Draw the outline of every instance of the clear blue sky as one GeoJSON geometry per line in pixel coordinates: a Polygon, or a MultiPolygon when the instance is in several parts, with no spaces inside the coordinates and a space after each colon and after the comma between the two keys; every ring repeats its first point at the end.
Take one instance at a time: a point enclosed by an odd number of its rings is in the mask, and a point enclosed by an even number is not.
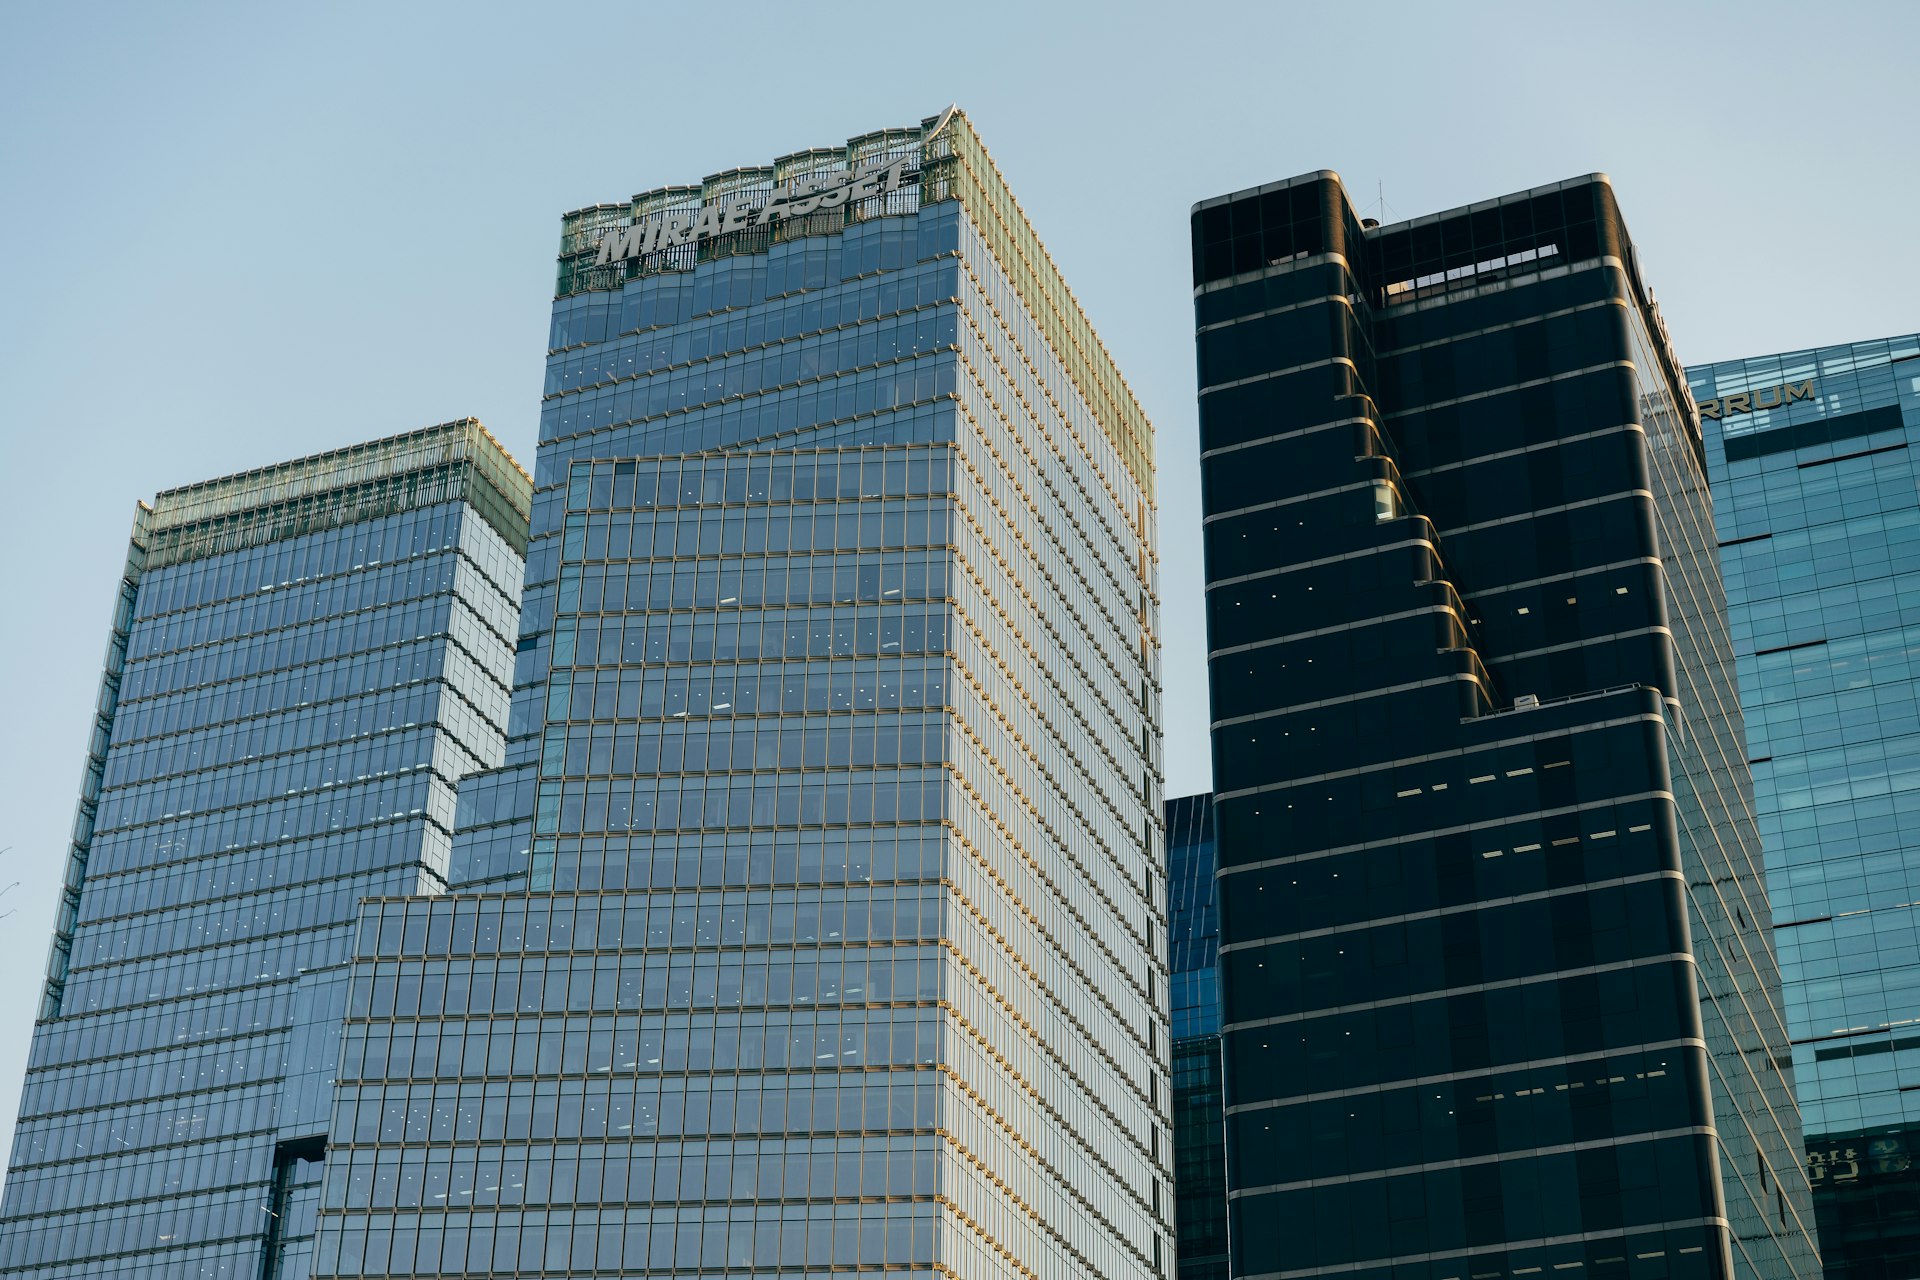
{"type": "Polygon", "coordinates": [[[1187,211],[1196,199],[1326,166],[1399,219],[1593,170],[1609,171],[1684,360],[1699,362],[1920,329],[1920,166],[1914,163],[1920,4],[1651,4],[909,4],[632,6],[50,5],[0,6],[0,427],[7,489],[0,787],[0,911],[0,1151],[9,1141],[115,583],[134,501],[158,489],[472,413],[531,464],[560,213],[964,106],[1158,427],[1171,795],[1207,787],[1187,211]]]}

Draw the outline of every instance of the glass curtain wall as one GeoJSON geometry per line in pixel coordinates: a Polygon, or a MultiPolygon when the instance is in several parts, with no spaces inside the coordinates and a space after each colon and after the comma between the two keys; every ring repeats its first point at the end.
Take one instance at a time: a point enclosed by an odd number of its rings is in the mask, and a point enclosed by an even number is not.
{"type": "Polygon", "coordinates": [[[1760,829],[1823,1261],[1828,1280],[1891,1280],[1920,1273],[1920,836],[1920,712],[1914,655],[1920,643],[1920,482],[1909,448],[1912,425],[1920,422],[1920,335],[1904,336],[1695,367],[1688,375],[1702,411],[1760,829]]]}
{"type": "Polygon", "coordinates": [[[1227,1207],[1224,1117],[1221,1067],[1218,965],[1219,918],[1215,893],[1217,866],[1210,794],[1169,799],[1166,808],[1172,1009],[1175,1170],[1180,1280],[1226,1280],[1227,1272],[1227,1207]]]}
{"type": "Polygon", "coordinates": [[[965,120],[952,116],[831,148],[569,215],[563,239],[507,767],[464,792],[452,898],[370,905],[355,967],[340,1099],[320,1211],[318,1275],[798,1274],[851,1266],[927,1276],[1144,1276],[1173,1271],[1151,474],[1145,423],[965,120]],[[914,161],[908,198],[598,266],[594,239],[669,202],[688,210],[863,164],[876,151],[914,161]]]}
{"type": "Polygon", "coordinates": [[[278,1280],[307,1275],[355,913],[362,896],[437,891],[445,875],[459,777],[501,760],[530,483],[479,424],[467,420],[162,494],[139,512],[120,593],[41,1022],[37,1023],[0,1218],[0,1273],[15,1277],[278,1280]]]}

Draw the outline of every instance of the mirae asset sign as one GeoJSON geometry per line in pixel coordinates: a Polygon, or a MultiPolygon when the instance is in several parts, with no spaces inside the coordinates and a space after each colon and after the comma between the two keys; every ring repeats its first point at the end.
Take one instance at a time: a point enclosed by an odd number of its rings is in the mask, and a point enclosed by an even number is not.
{"type": "Polygon", "coordinates": [[[901,159],[812,176],[773,190],[756,209],[757,197],[704,205],[695,218],[659,216],[628,227],[613,229],[599,241],[596,265],[603,265],[751,227],[759,227],[896,191],[918,171],[909,171],[910,159],[901,159]]]}

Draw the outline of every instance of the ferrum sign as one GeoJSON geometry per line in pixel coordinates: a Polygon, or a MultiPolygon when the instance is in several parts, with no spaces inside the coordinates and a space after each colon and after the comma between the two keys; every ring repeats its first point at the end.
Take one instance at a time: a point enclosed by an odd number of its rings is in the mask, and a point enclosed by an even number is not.
{"type": "Polygon", "coordinates": [[[1719,420],[1734,414],[1778,408],[1798,400],[1813,400],[1815,395],[1813,379],[1807,379],[1797,383],[1785,383],[1755,392],[1733,393],[1723,397],[1699,402],[1698,409],[1702,417],[1719,420]]]}
{"type": "Polygon", "coordinates": [[[904,158],[851,170],[826,173],[803,179],[774,190],[756,210],[753,197],[704,205],[690,222],[687,218],[662,216],[609,232],[598,243],[597,265],[606,265],[668,248],[696,243],[700,240],[753,227],[759,227],[897,191],[910,176],[909,159],[904,158]]]}

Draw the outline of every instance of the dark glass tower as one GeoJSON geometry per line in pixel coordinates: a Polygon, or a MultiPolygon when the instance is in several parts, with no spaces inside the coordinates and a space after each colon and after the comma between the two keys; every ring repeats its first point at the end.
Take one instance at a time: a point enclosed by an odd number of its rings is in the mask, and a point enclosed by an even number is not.
{"type": "Polygon", "coordinates": [[[1920,334],[1699,366],[1688,371],[1706,435],[1760,834],[1763,841],[1821,1249],[1828,1280],[1900,1280],[1920,1274],[1920,800],[1920,714],[1914,654],[1920,647],[1920,479],[1909,444],[1920,423],[1920,334]]]}
{"type": "Polygon", "coordinates": [[[502,759],[531,481],[478,423],[467,419],[162,493],[138,510],[117,602],[48,974],[0,1216],[0,1274],[54,1280],[296,1280],[308,1274],[356,907],[364,895],[438,892],[445,884],[458,779],[502,759]]]}
{"type": "Polygon", "coordinates": [[[1173,1106],[1179,1280],[1224,1280],[1227,1276],[1227,1198],[1219,1031],[1217,870],[1211,795],[1195,795],[1167,801],[1166,830],[1171,981],[1173,1106]]]}
{"type": "Polygon", "coordinates": [[[1150,428],[964,115],[955,113],[570,214],[564,219],[507,766],[463,791],[454,894],[370,903],[360,935],[317,1248],[319,1276],[820,1275],[830,1268],[915,1276],[1140,1277],[1172,1274],[1172,1205],[1150,428]]]}
{"type": "Polygon", "coordinates": [[[1233,1270],[1237,1276],[1329,1275],[1461,1280],[1563,1273],[1593,1277],[1805,1277],[1818,1271],[1797,1116],[1697,418],[1606,179],[1593,175],[1380,229],[1356,218],[1335,174],[1321,172],[1204,202],[1193,212],[1233,1270]]]}

